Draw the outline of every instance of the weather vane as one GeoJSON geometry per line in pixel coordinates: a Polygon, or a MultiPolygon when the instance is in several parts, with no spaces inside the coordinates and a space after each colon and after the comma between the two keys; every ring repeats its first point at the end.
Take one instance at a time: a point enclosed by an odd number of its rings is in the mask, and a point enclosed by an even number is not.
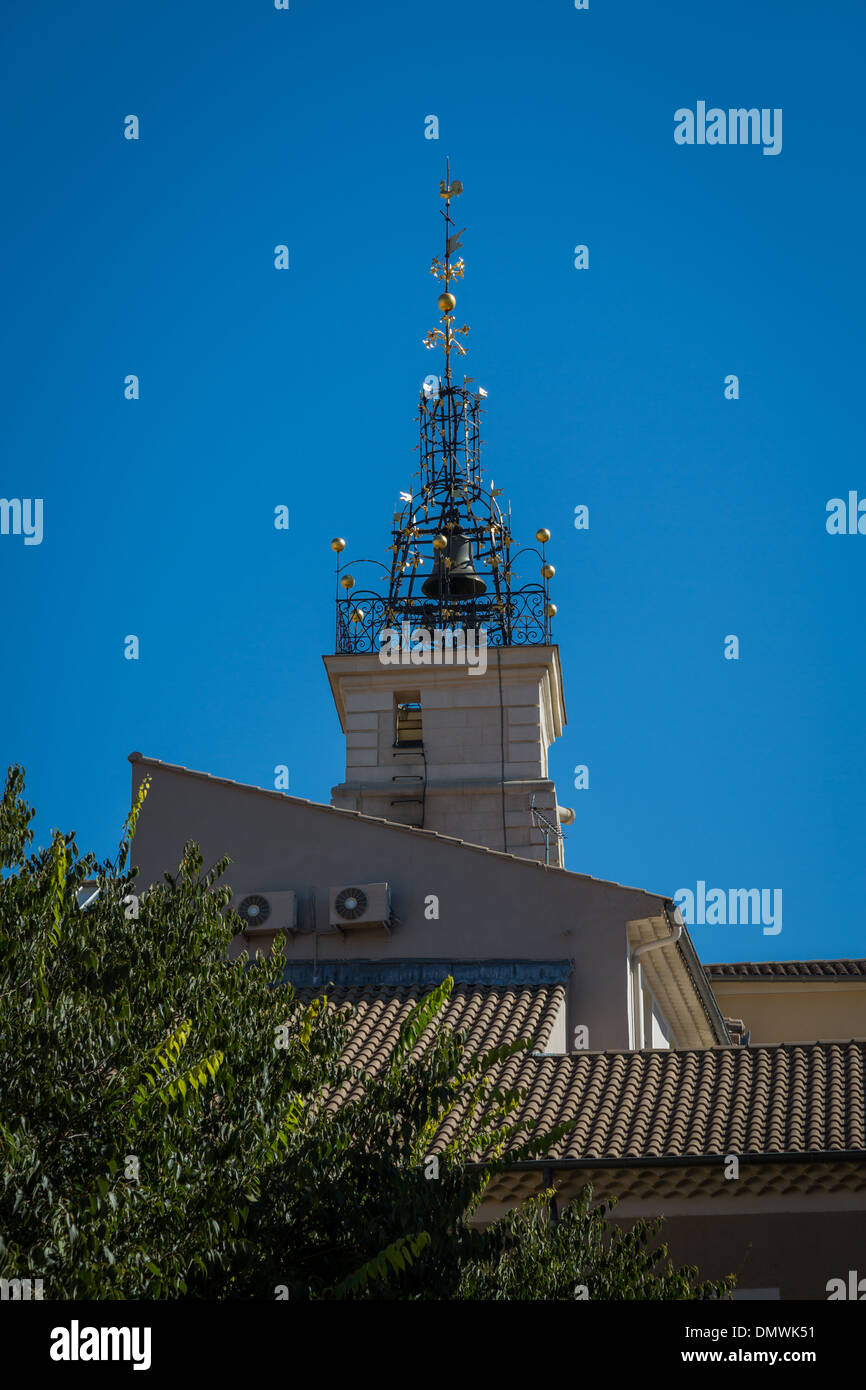
{"type": "Polygon", "coordinates": [[[445,285],[443,291],[438,298],[438,306],[442,312],[441,323],[443,327],[429,330],[422,341],[427,349],[431,349],[441,342],[444,348],[445,360],[445,380],[449,385],[451,380],[451,365],[450,356],[452,349],[456,349],[462,356],[466,356],[466,349],[458,339],[467,335],[470,330],[465,322],[460,329],[454,329],[456,298],[450,287],[452,280],[462,279],[465,269],[463,257],[452,263],[451,257],[463,244],[459,241],[466,227],[457,232],[452,231],[454,223],[450,215],[451,198],[460,196],[463,190],[462,182],[450,179],[450,163],[446,158],[446,179],[440,182],[440,197],[446,201],[442,215],[445,221],[445,250],[444,259],[434,257],[430,269],[431,274],[445,285]]]}

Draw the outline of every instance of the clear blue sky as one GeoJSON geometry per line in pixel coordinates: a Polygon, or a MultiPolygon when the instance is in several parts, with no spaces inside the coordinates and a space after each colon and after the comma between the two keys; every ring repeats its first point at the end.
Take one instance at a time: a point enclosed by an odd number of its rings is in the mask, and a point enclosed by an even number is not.
{"type": "Polygon", "coordinates": [[[342,741],[320,658],[334,643],[331,535],[346,534],[353,552],[384,559],[395,496],[412,481],[417,387],[432,365],[419,340],[436,319],[429,258],[440,251],[438,183],[447,153],[466,190],[459,206],[467,271],[459,306],[472,327],[466,370],[487,388],[485,473],[510,495],[519,539],[549,526],[569,724],[551,759],[561,802],[577,808],[566,856],[569,868],[667,893],[691,885],[784,890],[783,933],[765,937],[758,926],[693,928],[704,960],[864,955],[864,577],[866,536],[828,536],[826,501],[866,487],[864,448],[862,5],[733,0],[733,4],[523,3],[354,4],[238,2],[18,6],[3,17],[4,360],[2,496],[45,499],[42,545],[0,535],[4,628],[0,756],[25,764],[39,835],[75,827],[83,845],[110,852],[129,802],[129,750],[267,787],[276,764],[289,764],[292,793],[324,801],[343,774],[342,741]],[[676,145],[673,112],[697,104],[783,109],[783,150],[676,145]],[[590,790],[572,790],[574,765],[590,766],[590,790]],[[123,400],[126,374],[140,375],[141,400],[123,400]],[[275,244],[290,246],[290,271],[273,269],[275,244]],[[590,246],[590,270],[573,269],[575,244],[590,246]],[[740,661],[723,659],[724,636],[739,635],[740,661]],[[123,139],[125,115],[140,116],[141,139],[123,139]],[[271,525],[277,504],[291,508],[287,534],[271,525]],[[142,659],[124,660],[123,638],[138,635],[142,659]],[[740,400],[723,399],[726,374],[739,375],[740,400]],[[573,529],[578,503],[590,506],[590,530],[573,529]],[[440,140],[424,140],[426,115],[439,116],[440,140]]]}

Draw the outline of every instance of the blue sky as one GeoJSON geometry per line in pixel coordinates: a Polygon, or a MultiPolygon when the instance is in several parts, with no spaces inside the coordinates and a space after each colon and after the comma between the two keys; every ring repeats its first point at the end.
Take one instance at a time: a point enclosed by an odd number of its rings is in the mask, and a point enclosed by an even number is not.
{"type": "Polygon", "coordinates": [[[862,412],[863,344],[861,70],[865,17],[854,3],[637,4],[592,0],[584,13],[567,3],[398,5],[224,3],[21,7],[6,16],[2,68],[5,216],[2,496],[45,499],[42,544],[0,535],[4,628],[0,758],[24,764],[41,839],[55,826],[77,829],[82,844],[109,853],[128,805],[131,750],[267,787],[278,763],[290,766],[291,793],[325,801],[343,773],[343,745],[320,657],[334,642],[331,535],[346,535],[353,553],[384,559],[396,494],[412,482],[417,388],[432,365],[419,340],[436,319],[429,259],[441,250],[438,187],[446,153],[466,189],[459,205],[467,270],[459,305],[472,327],[465,370],[487,389],[485,471],[511,500],[518,539],[548,525],[569,724],[550,761],[561,801],[577,809],[566,850],[569,868],[666,893],[706,885],[784,890],[783,932],[766,937],[757,925],[693,928],[704,960],[864,955],[864,537],[826,534],[827,500],[866,488],[862,412]],[[783,150],[675,144],[673,112],[697,104],[783,109],[783,150]],[[589,765],[590,789],[572,790],[574,765],[589,765]],[[289,245],[291,270],[274,270],[273,247],[289,245]],[[123,399],[127,373],[141,377],[141,400],[123,399]],[[275,505],[290,507],[289,532],[272,528],[275,505]],[[574,245],[589,245],[590,269],[574,270],[574,245]],[[740,637],[740,660],[723,659],[725,635],[740,637]],[[140,116],[140,140],[122,138],[127,114],[140,116]],[[576,505],[590,506],[590,530],[573,529],[576,505]],[[138,635],[141,660],[124,660],[123,640],[138,635]],[[727,374],[739,376],[740,399],[723,398],[727,374]],[[439,140],[424,139],[426,115],[439,116],[439,140]]]}

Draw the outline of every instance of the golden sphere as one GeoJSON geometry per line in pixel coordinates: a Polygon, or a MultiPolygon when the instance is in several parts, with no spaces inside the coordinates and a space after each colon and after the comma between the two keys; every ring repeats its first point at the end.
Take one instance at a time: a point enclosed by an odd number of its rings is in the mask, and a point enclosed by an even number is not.
{"type": "Polygon", "coordinates": [[[548,617],[552,617],[556,616],[557,610],[557,606],[552,603],[548,603],[545,608],[545,615],[548,617]]]}
{"type": "Polygon", "coordinates": [[[456,306],[456,297],[449,292],[443,292],[438,298],[438,306],[443,313],[452,312],[456,306]]]}
{"type": "Polygon", "coordinates": [[[541,569],[541,573],[544,578],[548,579],[553,578],[556,572],[555,568],[551,563],[545,563],[541,569]]]}
{"type": "Polygon", "coordinates": [[[545,528],[540,528],[536,533],[536,539],[543,544],[550,540],[551,534],[549,530],[545,528]]]}
{"type": "Polygon", "coordinates": [[[364,609],[353,609],[350,615],[350,621],[353,623],[357,623],[363,620],[364,616],[364,609]]]}
{"type": "Polygon", "coordinates": [[[346,542],[343,538],[335,537],[331,542],[331,547],[334,552],[339,553],[346,548],[346,542]]]}
{"type": "Polygon", "coordinates": [[[445,550],[448,545],[448,539],[444,534],[440,533],[434,537],[432,544],[435,550],[440,551],[445,550]]]}
{"type": "Polygon", "coordinates": [[[346,575],[340,581],[343,588],[348,591],[353,587],[355,583],[354,578],[350,575],[346,575]]]}

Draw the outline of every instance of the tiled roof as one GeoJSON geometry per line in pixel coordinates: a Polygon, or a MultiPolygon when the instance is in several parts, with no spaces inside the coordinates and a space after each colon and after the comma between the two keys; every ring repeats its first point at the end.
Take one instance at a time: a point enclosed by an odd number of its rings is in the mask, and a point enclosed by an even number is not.
{"type": "Polygon", "coordinates": [[[516,1057],[502,1065],[498,1083],[527,1088],[520,1117],[532,1121],[534,1134],[567,1120],[571,1126],[567,1135],[550,1148],[550,1159],[692,1158],[733,1153],[738,1155],[866,1152],[864,1088],[866,1081],[866,1044],[862,1040],[759,1047],[732,1047],[701,1050],[586,1053],[544,1058],[516,1057]]]}
{"type": "MultiPolygon", "coordinates": [[[[564,1006],[565,992],[563,983],[499,985],[456,983],[446,1005],[418,1042],[419,1052],[429,1045],[440,1022],[466,1032],[468,1049],[475,1054],[526,1037],[536,1050],[543,1051],[549,1040],[558,1015],[564,1006]]],[[[348,1064],[373,1072],[378,1071],[395,1045],[400,1029],[414,1005],[429,993],[429,985],[415,984],[403,986],[384,985],[338,986],[326,992],[332,1006],[352,1005],[355,1011],[353,1029],[343,1058],[348,1064]]],[[[323,992],[321,985],[296,989],[297,997],[305,1003],[323,992]]]]}
{"type": "Polygon", "coordinates": [[[767,978],[772,979],[797,978],[810,978],[837,979],[866,977],[866,959],[849,959],[845,960],[799,960],[776,962],[748,962],[708,964],[703,967],[710,980],[767,978]]]}
{"type": "MultiPolygon", "coordinates": [[[[566,1053],[540,1056],[524,1051],[507,1060],[496,1071],[497,1084],[524,1089],[526,1095],[516,1117],[528,1122],[530,1135],[548,1132],[565,1121],[569,1132],[549,1148],[551,1161],[661,1159],[684,1160],[723,1156],[866,1153],[866,1041],[833,1041],[756,1047],[720,1047],[683,1051],[660,1050],[566,1053]]],[[[439,1021],[466,1031],[469,1051],[477,1052],[527,1037],[537,1055],[547,1048],[565,1000],[565,984],[548,982],[493,984],[458,982],[441,1014],[420,1039],[419,1050],[429,1045],[439,1021]]],[[[428,984],[341,985],[327,991],[333,1007],[351,1003],[356,1013],[344,1060],[371,1073],[382,1067],[412,1006],[429,991],[428,984]]],[[[442,1149],[453,1135],[461,1115],[456,1111],[445,1123],[432,1150],[442,1149]]],[[[306,985],[296,991],[305,1002],[322,992],[322,985],[306,985]]],[[[337,1104],[352,1092],[348,1086],[332,1101],[337,1104]]]]}

